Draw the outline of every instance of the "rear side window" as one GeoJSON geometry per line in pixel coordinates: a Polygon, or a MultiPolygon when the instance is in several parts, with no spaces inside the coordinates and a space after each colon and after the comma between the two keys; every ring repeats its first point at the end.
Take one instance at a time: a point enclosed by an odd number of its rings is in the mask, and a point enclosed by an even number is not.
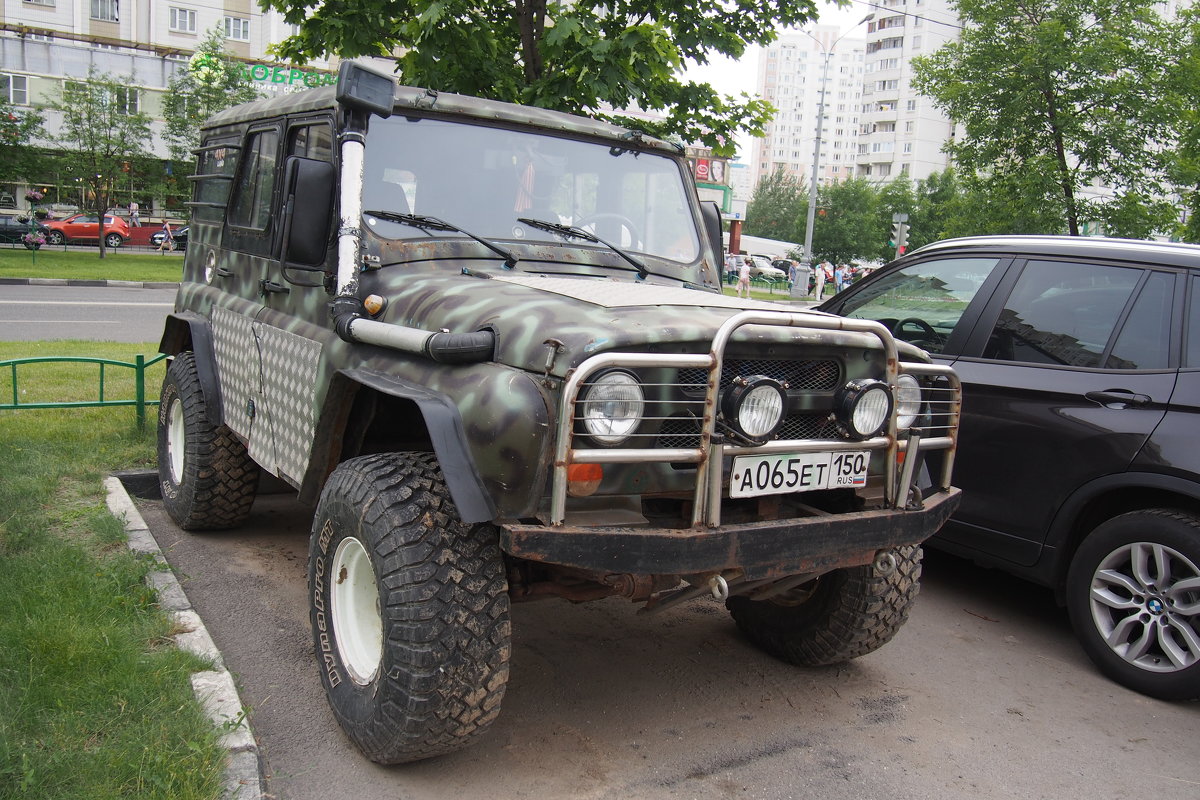
{"type": "Polygon", "coordinates": [[[1186,350],[1184,363],[1186,367],[1200,368],[1200,278],[1191,278],[1190,285],[1187,319],[1187,327],[1186,350]]]}
{"type": "Polygon", "coordinates": [[[1023,271],[999,316],[983,353],[985,358],[1033,363],[1083,367],[1100,367],[1110,339],[1143,274],[1143,270],[1072,262],[1030,261],[1023,271]]]}
{"type": "Polygon", "coordinates": [[[949,337],[956,330],[967,307],[999,262],[997,258],[954,258],[922,262],[899,269],[879,278],[849,299],[839,313],[846,317],[879,321],[891,329],[897,337],[915,344],[932,353],[942,353],[949,337]]]}
{"type": "Polygon", "coordinates": [[[1175,278],[1171,273],[1152,272],[1148,277],[1105,362],[1107,369],[1165,369],[1169,366],[1173,287],[1175,278]]]}
{"type": "Polygon", "coordinates": [[[229,195],[238,160],[239,149],[233,139],[223,141],[212,140],[199,150],[196,170],[194,202],[190,204],[193,208],[193,214],[196,220],[218,222],[222,220],[229,195]]]}
{"type": "Polygon", "coordinates": [[[243,156],[243,164],[234,189],[228,222],[234,226],[261,231],[266,229],[271,217],[271,208],[276,175],[276,164],[279,134],[274,129],[252,133],[243,156]]]}

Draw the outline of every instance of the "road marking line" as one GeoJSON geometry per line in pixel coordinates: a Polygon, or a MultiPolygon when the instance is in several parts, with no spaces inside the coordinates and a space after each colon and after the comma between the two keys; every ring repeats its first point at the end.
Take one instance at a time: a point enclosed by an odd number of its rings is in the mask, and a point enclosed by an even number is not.
{"type": "Polygon", "coordinates": [[[38,305],[61,306],[91,306],[112,307],[116,306],[131,307],[159,307],[172,308],[174,303],[154,302],[107,302],[85,301],[49,301],[27,300],[0,300],[0,305],[16,305],[27,306],[38,305]]]}

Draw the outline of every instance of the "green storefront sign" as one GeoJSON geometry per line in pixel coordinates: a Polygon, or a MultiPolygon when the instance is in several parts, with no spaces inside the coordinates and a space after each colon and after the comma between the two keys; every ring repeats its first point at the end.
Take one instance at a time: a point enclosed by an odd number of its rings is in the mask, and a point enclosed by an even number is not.
{"type": "Polygon", "coordinates": [[[243,66],[245,78],[255,82],[281,84],[292,86],[302,85],[311,88],[335,84],[337,77],[336,73],[309,72],[294,68],[261,64],[243,66]]]}

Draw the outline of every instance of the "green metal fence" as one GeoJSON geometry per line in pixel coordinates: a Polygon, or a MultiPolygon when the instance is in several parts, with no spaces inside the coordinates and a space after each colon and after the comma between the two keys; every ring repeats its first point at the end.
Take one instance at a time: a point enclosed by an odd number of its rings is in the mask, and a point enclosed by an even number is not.
{"type": "Polygon", "coordinates": [[[0,404],[0,410],[119,406],[135,406],[139,430],[145,427],[145,407],[159,405],[159,400],[146,400],[145,381],[146,369],[165,359],[167,354],[160,354],[148,360],[144,355],[138,354],[133,362],[126,362],[110,359],[91,357],[35,357],[6,360],[0,360],[0,369],[10,369],[11,381],[11,403],[0,404]],[[40,363],[82,363],[98,365],[99,375],[98,396],[96,400],[21,403],[18,382],[18,367],[40,363]],[[134,369],[134,399],[106,399],[106,371],[108,367],[134,369]]]}

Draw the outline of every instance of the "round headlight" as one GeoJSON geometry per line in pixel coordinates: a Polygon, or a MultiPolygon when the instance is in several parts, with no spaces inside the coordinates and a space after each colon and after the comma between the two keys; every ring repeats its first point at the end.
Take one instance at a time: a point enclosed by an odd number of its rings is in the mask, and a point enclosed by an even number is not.
{"type": "Polygon", "coordinates": [[[745,438],[755,441],[765,441],[775,434],[783,422],[787,404],[786,390],[775,380],[762,376],[755,376],[731,385],[726,391],[722,399],[722,412],[725,423],[745,438]]]}
{"type": "Polygon", "coordinates": [[[640,424],[643,415],[644,397],[640,384],[634,376],[626,372],[612,371],[597,377],[586,389],[579,402],[579,415],[586,432],[596,443],[607,446],[614,446],[626,440],[640,424]]]}
{"type": "Polygon", "coordinates": [[[905,430],[912,426],[920,413],[922,398],[920,386],[916,378],[909,374],[898,375],[896,395],[897,430],[905,430]]]}
{"type": "Polygon", "coordinates": [[[868,439],[879,434],[886,426],[892,410],[893,400],[891,392],[886,384],[877,380],[859,380],[850,382],[840,390],[835,401],[835,413],[838,420],[850,435],[856,439],[868,439]]]}

